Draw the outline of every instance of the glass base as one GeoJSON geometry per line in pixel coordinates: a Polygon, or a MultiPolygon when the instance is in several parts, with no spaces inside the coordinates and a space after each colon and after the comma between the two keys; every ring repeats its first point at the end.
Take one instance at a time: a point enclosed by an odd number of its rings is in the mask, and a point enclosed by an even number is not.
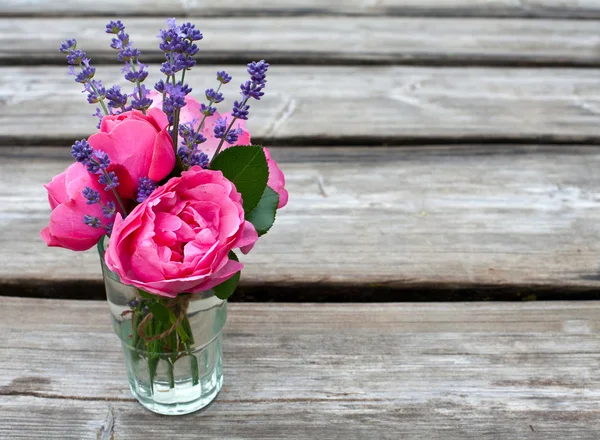
{"type": "Polygon", "coordinates": [[[220,332],[216,338],[207,345],[177,358],[174,362],[169,357],[162,357],[155,361],[149,360],[146,354],[133,349],[124,343],[123,347],[128,373],[131,392],[144,407],[156,413],[166,415],[181,415],[191,413],[204,407],[214,400],[221,389],[223,383],[222,366],[222,337],[220,332]],[[151,371],[153,372],[151,381],[151,371]]]}
{"type": "Polygon", "coordinates": [[[215,381],[213,388],[205,389],[199,385],[193,385],[191,380],[175,383],[175,388],[170,389],[168,383],[155,383],[156,390],[153,397],[149,397],[144,393],[141,394],[137,392],[134,384],[130,383],[131,392],[141,405],[155,413],[163,415],[182,415],[192,413],[201,409],[208,405],[215,399],[222,387],[223,379],[222,375],[215,381]]]}

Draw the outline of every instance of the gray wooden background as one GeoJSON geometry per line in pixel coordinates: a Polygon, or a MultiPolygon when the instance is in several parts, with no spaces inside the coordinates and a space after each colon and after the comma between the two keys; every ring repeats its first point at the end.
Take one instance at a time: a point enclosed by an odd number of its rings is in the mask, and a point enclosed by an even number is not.
{"type": "Polygon", "coordinates": [[[587,301],[600,298],[600,0],[272,0],[170,1],[2,0],[0,4],[0,427],[2,439],[291,438],[373,439],[600,439],[600,349],[597,302],[587,301]],[[48,249],[38,236],[50,216],[43,184],[71,163],[69,145],[94,131],[93,109],[67,74],[63,56],[56,51],[61,40],[75,36],[90,55],[105,83],[123,82],[104,26],[109,19],[122,18],[152,71],[149,83],[158,78],[157,32],[170,15],[195,22],[205,35],[190,82],[198,95],[213,84],[214,73],[225,67],[235,78],[226,93],[230,103],[248,61],[264,58],[271,62],[265,99],[253,106],[249,125],[255,141],[268,145],[286,175],[290,201],[273,228],[244,260],[246,267],[225,334],[225,389],[207,410],[184,418],[162,419],[140,408],[129,395],[118,341],[111,331],[105,304],[103,290],[97,253],[48,249]],[[560,302],[522,302],[549,298],[560,302]],[[465,301],[517,300],[511,303],[465,301]]]}

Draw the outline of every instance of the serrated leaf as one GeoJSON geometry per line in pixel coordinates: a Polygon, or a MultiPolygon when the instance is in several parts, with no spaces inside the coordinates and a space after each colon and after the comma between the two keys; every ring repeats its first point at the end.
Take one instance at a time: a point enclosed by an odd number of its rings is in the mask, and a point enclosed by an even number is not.
{"type": "MultiPolygon", "coordinates": [[[[241,271],[235,274],[227,280],[212,289],[215,295],[220,299],[225,300],[232,295],[235,291],[239,282],[241,274],[241,271]]],[[[239,261],[236,255],[233,251],[230,251],[228,257],[236,261],[239,261]]]]}
{"type": "Polygon", "coordinates": [[[235,146],[224,150],[211,161],[210,169],[215,170],[220,170],[227,179],[234,183],[238,192],[242,195],[244,211],[247,213],[254,209],[259,202],[266,186],[269,174],[266,158],[262,147],[258,146],[235,146]]]}
{"type": "Polygon", "coordinates": [[[266,234],[273,224],[275,220],[277,207],[279,202],[279,195],[274,190],[267,186],[257,206],[246,216],[246,220],[250,221],[254,226],[257,231],[259,236],[266,234]]]}

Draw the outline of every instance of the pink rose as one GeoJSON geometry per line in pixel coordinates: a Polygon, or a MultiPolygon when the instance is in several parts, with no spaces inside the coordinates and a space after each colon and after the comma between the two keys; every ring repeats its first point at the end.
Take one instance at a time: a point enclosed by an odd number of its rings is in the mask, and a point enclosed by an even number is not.
{"type": "Polygon", "coordinates": [[[219,171],[204,170],[199,167],[194,167],[177,178],[172,178],[164,185],[155,190],[144,202],[139,205],[123,220],[118,214],[105,258],[107,266],[118,275],[123,283],[130,284],[149,292],[169,297],[185,292],[195,293],[210,289],[228,279],[243,268],[242,263],[229,259],[228,254],[233,248],[250,247],[259,238],[253,224],[244,219],[244,212],[240,195],[233,184],[219,171]]]}
{"type": "Polygon", "coordinates": [[[100,128],[100,132],[89,137],[88,142],[96,150],[101,150],[108,154],[111,164],[108,170],[116,173],[120,184],[117,188],[119,195],[124,199],[136,199],[139,178],[146,177],[157,182],[167,177],[174,167],[175,163],[175,155],[172,141],[167,130],[168,123],[166,115],[158,108],[148,110],[146,115],[139,111],[134,110],[115,115],[108,115],[103,117],[100,128]]]}
{"type": "MultiPolygon", "coordinates": [[[[278,166],[275,160],[271,159],[270,152],[264,148],[269,170],[269,177],[267,185],[279,194],[279,201],[278,208],[282,208],[288,203],[288,193],[285,187],[285,178],[283,173],[278,166]]],[[[213,116],[207,117],[203,125],[201,132],[206,139],[206,141],[200,145],[200,148],[211,160],[221,140],[214,137],[214,127],[219,118],[226,118],[229,123],[232,119],[231,113],[220,114],[217,111],[213,116]]],[[[195,99],[188,95],[185,100],[187,105],[181,109],[180,116],[180,124],[186,124],[193,123],[195,129],[203,117],[200,110],[200,104],[195,99]]],[[[233,127],[242,131],[238,138],[237,142],[231,145],[225,142],[222,149],[237,145],[251,145],[251,139],[249,131],[247,130],[245,120],[236,120],[233,127]]],[[[153,101],[152,107],[162,108],[162,95],[154,91],[149,95],[153,101]]]]}
{"type": "Polygon", "coordinates": [[[104,220],[104,226],[108,223],[103,214],[102,207],[98,204],[89,205],[82,192],[87,187],[94,189],[100,193],[102,203],[106,206],[109,201],[115,202],[112,193],[104,191],[103,187],[97,182],[97,176],[88,174],[85,166],[80,163],[74,163],[68,167],[66,171],[54,177],[50,183],[45,186],[52,211],[49,225],[41,231],[41,236],[48,246],[56,246],[78,251],[86,250],[94,246],[106,231],[103,227],[96,228],[86,225],[83,221],[84,215],[89,215],[104,220]]]}

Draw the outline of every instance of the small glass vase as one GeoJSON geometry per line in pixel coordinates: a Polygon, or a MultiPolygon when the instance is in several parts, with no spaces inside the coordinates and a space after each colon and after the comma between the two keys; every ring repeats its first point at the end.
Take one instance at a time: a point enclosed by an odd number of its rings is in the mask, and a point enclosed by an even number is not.
{"type": "Polygon", "coordinates": [[[172,300],[151,295],[132,286],[122,284],[117,275],[106,267],[103,256],[105,243],[101,240],[98,246],[109,308],[114,330],[121,340],[131,392],[142,405],[153,412],[165,415],[182,415],[196,411],[206,406],[216,397],[222,386],[222,332],[227,316],[227,302],[218,298],[210,291],[194,294],[183,294],[172,300]],[[157,307],[168,314],[161,320],[155,315],[161,315],[157,307]]]}

